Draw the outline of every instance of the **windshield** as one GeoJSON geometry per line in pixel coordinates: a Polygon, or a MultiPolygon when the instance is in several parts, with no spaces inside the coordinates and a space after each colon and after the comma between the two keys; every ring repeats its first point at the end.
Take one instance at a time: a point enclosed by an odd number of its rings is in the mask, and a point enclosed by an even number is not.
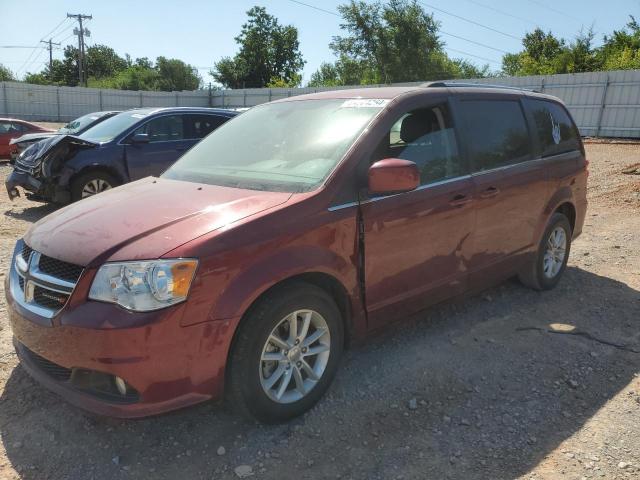
{"type": "Polygon", "coordinates": [[[371,120],[386,104],[386,100],[352,99],[280,102],[256,107],[236,117],[216,130],[190,150],[162,176],[166,178],[242,188],[261,190],[296,192],[310,191],[320,185],[339,162],[350,146],[371,120]]]}
{"type": "Polygon", "coordinates": [[[97,124],[84,132],[79,137],[86,140],[99,143],[105,143],[112,140],[121,133],[147,116],[149,114],[144,111],[140,112],[130,111],[118,114],[97,124]]]}
{"type": "Polygon", "coordinates": [[[78,133],[93,123],[97,120],[102,117],[102,114],[91,113],[80,117],[70,122],[66,125],[58,130],[59,133],[73,135],[78,133]]]}

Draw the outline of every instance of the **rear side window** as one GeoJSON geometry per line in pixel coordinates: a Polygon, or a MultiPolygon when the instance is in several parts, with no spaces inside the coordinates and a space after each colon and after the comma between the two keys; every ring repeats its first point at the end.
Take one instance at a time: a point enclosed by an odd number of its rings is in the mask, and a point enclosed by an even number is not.
{"type": "Polygon", "coordinates": [[[565,109],[560,105],[554,102],[528,99],[536,130],[542,152],[542,156],[547,156],[559,154],[579,149],[580,145],[577,132],[571,119],[565,109]]]}
{"type": "Polygon", "coordinates": [[[460,102],[461,115],[465,126],[468,148],[472,162],[474,171],[481,171],[509,165],[519,163],[530,158],[530,141],[526,121],[519,101],[513,100],[468,100],[460,102]]]}
{"type": "Polygon", "coordinates": [[[398,158],[412,161],[416,163],[420,171],[422,185],[460,176],[466,173],[459,157],[453,124],[446,104],[412,111],[405,114],[395,123],[379,145],[372,160],[376,161],[385,158],[398,158]]]}
{"type": "Polygon", "coordinates": [[[186,129],[187,133],[187,138],[194,139],[199,139],[203,138],[225,122],[229,118],[215,115],[193,114],[185,116],[186,129]]]}
{"type": "Polygon", "coordinates": [[[182,140],[184,139],[184,132],[183,115],[171,115],[158,117],[149,121],[144,125],[135,131],[133,135],[141,133],[147,134],[151,143],[171,141],[182,140]]]}

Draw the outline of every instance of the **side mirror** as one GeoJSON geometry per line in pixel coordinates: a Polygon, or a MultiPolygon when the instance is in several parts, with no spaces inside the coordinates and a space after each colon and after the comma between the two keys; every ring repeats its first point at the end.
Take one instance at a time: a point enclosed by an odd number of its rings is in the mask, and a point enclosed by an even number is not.
{"type": "Polygon", "coordinates": [[[131,143],[136,144],[140,144],[149,143],[150,141],[149,135],[145,133],[137,133],[131,137],[131,143]]]}
{"type": "Polygon", "coordinates": [[[377,194],[386,194],[407,192],[416,189],[420,183],[420,174],[417,165],[412,161],[394,158],[386,158],[375,163],[369,168],[368,175],[368,188],[370,193],[377,194]]]}

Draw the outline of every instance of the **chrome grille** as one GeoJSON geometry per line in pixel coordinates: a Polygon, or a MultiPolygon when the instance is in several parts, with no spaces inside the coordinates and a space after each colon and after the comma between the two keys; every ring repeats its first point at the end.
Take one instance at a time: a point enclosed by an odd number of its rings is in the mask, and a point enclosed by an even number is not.
{"type": "Polygon", "coordinates": [[[66,304],[83,270],[83,267],[46,256],[32,249],[24,241],[20,241],[16,248],[11,274],[11,292],[14,299],[25,308],[39,315],[50,318],[56,315],[66,304]]]}
{"type": "Polygon", "coordinates": [[[73,264],[54,259],[44,255],[40,255],[39,267],[41,271],[49,275],[60,278],[70,282],[77,282],[82,272],[83,267],[73,264]]]}

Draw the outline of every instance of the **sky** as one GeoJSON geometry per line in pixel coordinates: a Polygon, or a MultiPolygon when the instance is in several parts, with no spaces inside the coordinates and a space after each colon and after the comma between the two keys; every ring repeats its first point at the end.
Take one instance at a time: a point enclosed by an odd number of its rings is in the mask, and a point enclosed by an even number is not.
{"type": "MultiPolygon", "coordinates": [[[[290,0],[181,0],[153,0],[70,1],[0,0],[0,17],[3,21],[0,31],[0,63],[12,70],[21,78],[26,72],[39,72],[48,60],[48,51],[44,48],[3,48],[7,46],[35,46],[52,37],[54,42],[62,42],[62,47],[70,43],[77,44],[77,38],[73,34],[74,20],[65,18],[67,13],[91,14],[93,18],[85,26],[92,32],[87,44],[106,44],[123,56],[127,53],[134,57],[148,57],[153,60],[158,56],[177,58],[197,67],[205,84],[213,80],[208,74],[215,62],[224,56],[233,56],[239,47],[234,40],[246,18],[246,11],[255,5],[263,6],[283,24],[292,24],[298,28],[301,51],[306,62],[303,74],[303,85],[323,61],[334,61],[329,45],[333,36],[341,34],[340,17],[290,0]]],[[[421,5],[441,23],[441,39],[446,43],[445,49],[451,57],[464,58],[480,65],[488,64],[492,70],[499,70],[503,51],[516,53],[520,48],[522,35],[538,26],[566,39],[572,39],[582,30],[593,26],[598,44],[604,34],[623,27],[632,13],[640,19],[640,0],[425,0],[421,5]]],[[[333,13],[344,0],[300,0],[304,3],[333,13]]],[[[54,58],[62,58],[62,49],[55,49],[54,58]]]]}

